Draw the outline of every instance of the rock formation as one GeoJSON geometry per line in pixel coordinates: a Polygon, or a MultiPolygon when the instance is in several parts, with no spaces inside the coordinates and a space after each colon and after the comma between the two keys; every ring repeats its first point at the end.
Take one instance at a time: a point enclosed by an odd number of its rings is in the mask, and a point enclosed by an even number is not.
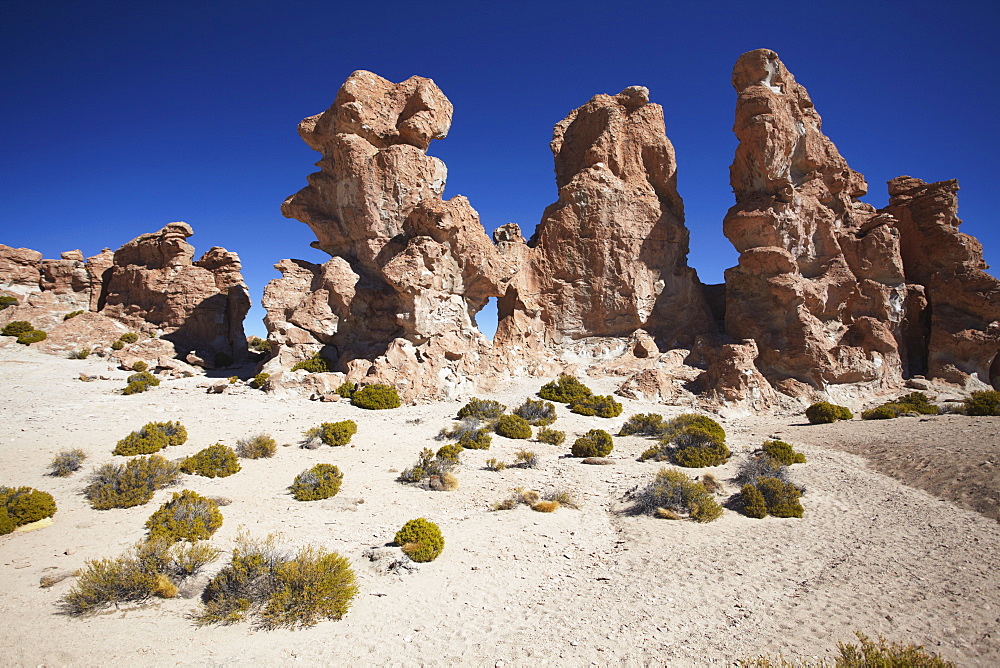
{"type": "Polygon", "coordinates": [[[902,176],[888,182],[890,202],[881,212],[892,215],[901,234],[901,257],[907,280],[915,291],[921,288],[921,301],[910,308],[906,316],[913,323],[908,330],[906,363],[911,374],[924,374],[962,384],[974,380],[986,385],[1000,386],[1000,281],[986,273],[981,244],[975,238],[957,231],[962,221],[957,216],[957,181],[953,180],[929,184],[917,178],[902,176]]]}
{"type": "Polygon", "coordinates": [[[676,189],[676,162],[673,148],[665,133],[662,106],[650,103],[647,88],[631,86],[617,95],[597,95],[555,126],[551,146],[554,156],[559,199],[547,208],[529,244],[524,267],[499,303],[498,346],[535,352],[587,337],[628,337],[640,328],[646,330],[661,348],[691,343],[698,334],[714,331],[714,325],[694,270],[687,266],[688,232],[683,223],[683,205],[676,189]]]}
{"type": "Polygon", "coordinates": [[[864,177],[851,169],[830,140],[821,131],[821,120],[804,88],[798,84],[773,51],[762,49],[741,55],[734,68],[732,82],[738,94],[734,131],[740,141],[731,170],[731,183],[737,199],[724,220],[724,232],[740,253],[739,265],[726,272],[725,332],[738,340],[752,339],[760,350],[756,365],[778,388],[809,386],[820,390],[836,384],[863,383],[874,389],[888,389],[901,383],[900,341],[903,336],[905,305],[920,296],[908,292],[899,251],[899,234],[892,216],[881,214],[857,199],[868,191],[864,177]]]}
{"type": "Polygon", "coordinates": [[[370,72],[357,71],[345,82],[329,110],[300,122],[299,132],[308,145],[323,155],[307,187],[287,199],[282,208],[284,215],[307,223],[318,238],[314,245],[333,257],[322,265],[287,259],[275,265],[284,275],[267,286],[264,298],[269,339],[278,346],[277,358],[267,367],[273,371],[320,352],[351,379],[385,380],[396,383],[406,398],[442,396],[467,382],[467,375],[480,372],[488,363],[480,358],[492,348],[474,325],[474,317],[490,297],[501,296],[515,271],[512,261],[492,243],[466,197],[442,200],[447,170],[440,160],[425,154],[431,140],[445,137],[451,124],[452,105],[432,80],[416,76],[396,85],[370,72]]]}

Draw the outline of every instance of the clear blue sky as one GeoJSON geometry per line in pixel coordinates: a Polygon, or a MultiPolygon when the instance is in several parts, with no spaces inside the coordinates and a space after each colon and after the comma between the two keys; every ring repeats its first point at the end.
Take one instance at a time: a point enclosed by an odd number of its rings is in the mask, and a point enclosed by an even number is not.
{"type": "Polygon", "coordinates": [[[644,85],[664,108],[668,135],[677,149],[680,187],[691,232],[691,263],[706,283],[718,282],[737,256],[721,231],[721,219],[732,202],[727,173],[736,143],[731,131],[735,96],[728,79],[739,54],[758,47],[773,48],[810,93],[830,135],[853,168],[867,175],[872,205],[886,204],[884,181],[904,173],[930,181],[959,178],[963,231],[981,238],[989,262],[1000,265],[1000,232],[996,225],[997,162],[1000,151],[997,29],[1000,7],[995,1],[909,2],[619,2],[297,2],[56,2],[5,4],[0,25],[0,243],[37,249],[49,257],[76,247],[91,255],[179,219],[193,225],[198,254],[217,244],[239,253],[255,305],[246,323],[248,333],[264,335],[259,298],[276,262],[288,256],[322,263],[328,257],[307,245],[314,239],[306,225],[279,215],[283,198],[301,188],[318,157],[295,134],[298,120],[328,108],[343,80],[355,69],[368,69],[396,82],[414,74],[433,78],[456,106],[451,136],[430,147],[450,168],[446,196],[467,195],[489,230],[513,220],[529,234],[556,193],[549,142],[553,125],[596,93],[616,93],[628,85],[644,85]]]}

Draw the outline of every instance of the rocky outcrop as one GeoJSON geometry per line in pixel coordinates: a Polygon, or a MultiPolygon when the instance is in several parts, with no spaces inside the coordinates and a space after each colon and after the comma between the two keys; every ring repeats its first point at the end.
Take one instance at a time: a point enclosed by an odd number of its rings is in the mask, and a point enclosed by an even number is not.
{"type": "Polygon", "coordinates": [[[442,198],[447,171],[442,161],[425,153],[431,140],[445,138],[451,122],[452,105],[432,80],[416,76],[396,85],[370,72],[357,71],[345,82],[328,111],[303,120],[298,129],[304,141],[323,156],[307,187],[287,199],[281,212],[308,224],[318,239],[313,245],[333,256],[322,265],[287,259],[275,265],[284,275],[267,286],[264,297],[269,338],[278,349],[268,368],[276,372],[293,361],[321,352],[337,369],[355,378],[392,380],[408,399],[447,395],[490,364],[481,358],[492,349],[475,325],[474,317],[490,298],[502,295],[515,271],[516,250],[503,254],[488,236],[466,197],[442,198]]]}
{"type": "Polygon", "coordinates": [[[888,182],[890,202],[882,212],[893,216],[901,235],[901,257],[907,281],[921,296],[921,301],[908,309],[906,364],[913,374],[923,374],[962,384],[979,384],[1000,387],[1000,281],[987,273],[981,244],[974,238],[959,231],[960,220],[957,215],[957,180],[929,183],[916,178],[901,176],[888,182]]]}
{"type": "Polygon", "coordinates": [[[676,162],[673,148],[665,133],[662,106],[650,103],[648,89],[633,85],[617,95],[597,95],[555,126],[551,147],[554,155],[559,199],[547,208],[525,254],[525,265],[499,303],[499,326],[495,341],[507,350],[540,351],[586,337],[627,337],[640,328],[647,331],[661,348],[690,342],[698,335],[715,329],[695,271],[687,266],[688,232],[683,223],[683,205],[676,189],[676,162]]]}
{"type": "Polygon", "coordinates": [[[215,246],[194,262],[194,248],[185,240],[194,233],[186,223],[176,222],[167,225],[157,232],[142,235],[125,244],[114,253],[112,266],[105,271],[99,307],[102,314],[128,324],[135,331],[158,335],[172,343],[180,355],[192,350],[210,362],[220,354],[239,360],[247,354],[243,320],[250,307],[249,295],[240,273],[241,265],[237,254],[215,246]]]}
{"type": "Polygon", "coordinates": [[[821,120],[804,88],[798,84],[773,51],[762,49],[741,55],[734,69],[732,82],[738,94],[734,131],[740,141],[731,170],[731,183],[737,199],[724,220],[724,232],[740,253],[739,265],[726,272],[725,330],[734,339],[755,341],[760,353],[755,364],[774,385],[790,379],[820,389],[837,384],[860,383],[879,390],[898,386],[902,379],[900,342],[903,337],[905,305],[920,300],[906,286],[899,249],[899,234],[892,216],[880,213],[858,199],[868,191],[864,177],[850,168],[831,141],[821,132],[821,120]]]}

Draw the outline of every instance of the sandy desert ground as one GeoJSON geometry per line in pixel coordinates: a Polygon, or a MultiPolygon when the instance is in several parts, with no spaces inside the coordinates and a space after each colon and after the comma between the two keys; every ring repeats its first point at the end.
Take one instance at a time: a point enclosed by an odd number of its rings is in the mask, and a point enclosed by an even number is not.
{"type": "MultiPolygon", "coordinates": [[[[248,388],[221,395],[205,394],[205,378],[170,380],[146,394],[118,396],[126,374],[100,359],[70,360],[46,356],[16,344],[0,348],[0,486],[28,485],[54,494],[59,508],[52,527],[0,537],[0,662],[4,665],[235,665],[722,665],[766,652],[802,659],[826,657],[855,630],[919,644],[963,666],[1000,665],[1000,527],[998,522],[1000,418],[945,416],[811,426],[800,416],[722,420],[734,458],[711,472],[729,479],[740,459],[770,436],[781,436],[807,455],[809,463],[792,467],[792,480],[806,488],[804,518],[752,520],[727,509],[722,519],[706,525],[623,514],[626,492],[649,481],[660,465],[635,460],[649,443],[641,437],[616,438],[612,466],[588,466],[565,456],[569,448],[495,437],[490,451],[466,451],[454,492],[435,492],[397,482],[398,471],[414,463],[421,448],[441,445],[433,438],[463,404],[459,401],[372,412],[341,404],[273,397],[248,388]],[[361,590],[346,618],[302,630],[257,631],[247,624],[197,629],[187,616],[199,606],[197,597],[153,601],[79,619],[61,615],[56,603],[74,583],[71,577],[48,589],[38,587],[41,576],[76,570],[92,559],[116,556],[144,536],[143,522],[172,492],[163,489],[144,507],[93,511],[80,494],[88,470],[113,459],[114,442],[149,421],[182,420],[190,440],[163,453],[174,458],[265,430],[284,445],[273,459],[244,461],[241,473],[220,480],[187,475],[178,487],[232,499],[212,543],[228,551],[241,525],[255,537],[278,531],[291,546],[313,543],[337,550],[352,561],[361,590]],[[447,541],[442,556],[408,576],[380,575],[362,555],[366,548],[386,544],[405,521],[422,516],[439,524],[447,541]],[[580,510],[492,512],[491,505],[517,487],[572,490],[582,502],[580,510]],[[296,503],[286,489],[296,474],[318,462],[335,463],[346,475],[339,495],[323,501],[296,503]],[[302,431],[321,422],[355,419],[360,427],[350,446],[309,450],[295,447],[302,431]],[[84,470],[67,479],[45,475],[55,453],[73,446],[90,453],[84,470]],[[525,446],[541,455],[539,469],[484,470],[487,457],[511,460],[525,446]],[[79,372],[109,376],[111,380],[79,382],[79,372]]],[[[571,438],[597,426],[614,433],[629,414],[653,411],[672,417],[687,409],[625,400],[625,414],[613,420],[577,416],[563,409],[555,426],[571,438]]],[[[493,397],[513,407],[538,390],[544,379],[521,379],[493,397]]],[[[612,380],[587,381],[603,394],[612,390],[612,380]]]]}

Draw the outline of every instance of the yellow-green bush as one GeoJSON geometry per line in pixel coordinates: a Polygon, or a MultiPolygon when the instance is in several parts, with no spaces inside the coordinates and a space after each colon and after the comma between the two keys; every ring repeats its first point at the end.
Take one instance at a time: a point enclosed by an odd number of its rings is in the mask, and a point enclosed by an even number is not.
{"type": "Polygon", "coordinates": [[[675,446],[670,458],[677,465],[689,468],[697,468],[717,466],[726,462],[731,454],[725,444],[718,441],[716,434],[708,431],[699,426],[690,425],[675,433],[671,442],[675,446]]]}
{"type": "Polygon", "coordinates": [[[539,465],[539,460],[537,455],[535,452],[528,450],[520,450],[515,453],[515,465],[522,468],[537,468],[539,465]]]}
{"type": "Polygon", "coordinates": [[[662,433],[664,426],[663,415],[650,413],[648,414],[634,414],[623,424],[619,432],[619,436],[639,435],[646,436],[656,436],[662,433]]]}
{"type": "Polygon", "coordinates": [[[342,483],[343,475],[335,465],[321,463],[297,475],[292,484],[289,488],[294,498],[299,501],[311,501],[329,498],[338,493],[342,483]]]}
{"type": "Polygon", "coordinates": [[[336,391],[337,394],[344,398],[350,399],[353,395],[357,388],[357,384],[350,382],[345,382],[339,386],[336,391]]]}
{"type": "Polygon", "coordinates": [[[805,412],[807,418],[810,424],[817,424],[832,423],[838,420],[848,420],[853,419],[853,414],[848,408],[827,402],[816,402],[809,406],[805,412]]]}
{"type": "Polygon", "coordinates": [[[248,342],[248,348],[253,351],[266,354],[270,352],[271,348],[270,343],[267,339],[262,339],[256,336],[251,336],[248,342]]]}
{"type": "Polygon", "coordinates": [[[546,426],[554,423],[557,417],[556,409],[553,403],[541,400],[527,398],[521,405],[512,411],[513,414],[524,419],[532,426],[546,426]]]}
{"type": "Polygon", "coordinates": [[[16,488],[0,487],[0,507],[3,507],[13,524],[14,528],[52,516],[57,512],[56,504],[51,494],[25,486],[16,488]]]}
{"type": "Polygon", "coordinates": [[[126,344],[134,343],[138,341],[138,334],[132,332],[128,332],[120,336],[118,340],[126,344]]]}
{"type": "Polygon", "coordinates": [[[0,506],[0,536],[9,534],[17,528],[13,520],[9,515],[5,507],[0,506]]]}
{"type": "Polygon", "coordinates": [[[591,429],[583,437],[576,439],[571,449],[572,456],[584,458],[587,457],[606,457],[613,449],[613,440],[610,434],[604,430],[596,429],[591,429]]]}
{"type": "Polygon", "coordinates": [[[463,449],[460,442],[459,443],[441,447],[436,453],[428,448],[424,448],[420,454],[418,461],[415,465],[404,470],[400,475],[400,481],[415,483],[434,476],[440,477],[452,470],[460,461],[460,454],[463,449]]]}
{"type": "Polygon", "coordinates": [[[557,380],[544,384],[538,393],[538,396],[547,400],[562,403],[570,403],[577,402],[592,395],[592,391],[575,377],[571,375],[563,374],[557,380]]]}
{"type": "Polygon", "coordinates": [[[798,463],[805,463],[806,461],[804,454],[794,451],[793,446],[786,442],[779,440],[770,440],[764,442],[761,449],[767,455],[777,460],[787,466],[798,463]]]}
{"type": "Polygon", "coordinates": [[[90,348],[85,347],[75,351],[70,352],[68,356],[71,359],[87,359],[90,355],[92,351],[90,348]]]}
{"type": "Polygon", "coordinates": [[[253,541],[244,534],[238,537],[231,561],[209,582],[202,596],[203,609],[196,617],[197,625],[230,624],[247,619],[255,619],[257,626],[264,629],[309,627],[324,619],[340,619],[347,613],[352,599],[357,593],[354,574],[347,559],[334,552],[310,546],[302,547],[293,558],[278,546],[274,535],[262,541],[253,541]]]}
{"type": "Polygon", "coordinates": [[[265,433],[255,435],[237,439],[236,452],[239,457],[249,459],[269,458],[275,455],[277,448],[277,444],[274,438],[265,433]]]}
{"type": "Polygon", "coordinates": [[[969,416],[1000,416],[1000,391],[994,390],[983,390],[981,391],[973,391],[970,396],[964,402],[965,414],[969,416]]]}
{"type": "Polygon", "coordinates": [[[474,417],[465,417],[450,428],[442,429],[436,438],[440,440],[447,439],[457,439],[459,445],[467,449],[490,449],[492,439],[488,427],[481,426],[479,419],[474,417]]]}
{"type": "Polygon", "coordinates": [[[164,539],[172,542],[181,541],[195,542],[209,539],[222,524],[223,518],[216,502],[189,490],[184,490],[179,493],[174,493],[171,500],[165,503],[149,517],[145,525],[151,539],[164,539]]]}
{"type": "Polygon", "coordinates": [[[354,392],[351,398],[352,405],[362,408],[372,410],[391,409],[400,407],[400,400],[396,388],[390,385],[378,384],[372,384],[364,387],[354,392]]]}
{"type": "Polygon", "coordinates": [[[128,395],[140,393],[145,391],[150,387],[154,387],[160,385],[160,380],[147,370],[128,376],[127,380],[128,384],[122,392],[123,395],[128,395]]]}
{"type": "Polygon", "coordinates": [[[496,401],[473,398],[457,412],[457,419],[462,420],[468,418],[472,418],[483,421],[490,421],[501,417],[506,410],[506,406],[496,401]]]}
{"type": "Polygon", "coordinates": [[[125,343],[124,342],[120,340],[115,340],[111,345],[112,350],[118,351],[123,349],[125,347],[125,343]]]}
{"type": "Polygon", "coordinates": [[[319,436],[323,443],[330,446],[339,446],[346,445],[357,431],[357,424],[352,420],[345,420],[332,423],[321,423],[320,427],[321,431],[319,436]]]}
{"type": "Polygon", "coordinates": [[[86,453],[81,449],[76,448],[58,453],[50,465],[50,475],[57,477],[66,477],[82,468],[82,463],[87,457],[86,453]]]}
{"type": "Polygon", "coordinates": [[[740,498],[741,506],[744,514],[749,517],[761,519],[767,516],[767,509],[765,500],[763,496],[756,486],[752,484],[748,484],[741,487],[740,498]]]}
{"type": "Polygon", "coordinates": [[[404,552],[415,562],[430,562],[437,558],[444,549],[445,542],[439,527],[434,523],[422,518],[418,518],[409,521],[397,532],[393,542],[402,547],[404,552]]]}
{"type": "Polygon", "coordinates": [[[112,454],[126,456],[150,454],[157,452],[170,445],[181,445],[187,441],[187,430],[181,423],[174,421],[155,423],[148,423],[139,430],[130,434],[118,442],[112,454]]]}
{"type": "Polygon", "coordinates": [[[5,336],[13,336],[17,337],[23,334],[33,331],[35,329],[29,321],[11,321],[4,326],[0,333],[5,336]]]}
{"type": "Polygon", "coordinates": [[[799,489],[789,482],[775,478],[763,478],[757,481],[756,486],[764,498],[768,513],[777,517],[802,517],[804,511],[799,500],[801,493],[799,489]]]}
{"type": "Polygon", "coordinates": [[[9,307],[15,306],[19,303],[16,297],[8,295],[2,295],[0,298],[0,310],[3,310],[9,307]]]}
{"type": "Polygon", "coordinates": [[[621,403],[615,401],[611,395],[594,395],[575,401],[570,404],[570,411],[574,413],[589,416],[595,416],[605,418],[611,418],[619,416],[622,412],[623,408],[621,403]]]}
{"type": "Polygon", "coordinates": [[[940,413],[940,407],[930,403],[931,399],[921,392],[913,392],[902,396],[892,401],[862,412],[862,418],[866,420],[877,419],[893,419],[905,413],[911,413],[935,415],[940,413]]]}
{"type": "Polygon", "coordinates": [[[151,455],[146,457],[136,457],[123,464],[106,464],[98,468],[91,474],[88,485],[84,490],[84,495],[95,509],[126,508],[144,504],[152,498],[155,491],[174,484],[179,476],[179,466],[158,455],[151,455]]]}
{"type": "Polygon", "coordinates": [[[204,449],[193,455],[184,459],[180,464],[180,470],[185,473],[196,474],[210,478],[227,477],[241,471],[241,466],[234,450],[226,446],[218,443],[204,449]]]}
{"type": "Polygon", "coordinates": [[[66,313],[63,317],[64,321],[68,320],[80,315],[85,311],[81,310],[76,310],[66,313]]]}
{"type": "Polygon", "coordinates": [[[317,373],[328,372],[332,371],[329,361],[318,352],[313,357],[296,363],[290,371],[305,370],[310,373],[317,373]]]}
{"type": "Polygon", "coordinates": [[[257,374],[256,374],[249,384],[253,389],[262,389],[268,381],[270,374],[262,372],[257,374]]]}
{"type": "Polygon", "coordinates": [[[722,509],[711,493],[702,484],[676,469],[661,468],[652,481],[637,495],[634,511],[655,514],[659,508],[689,515],[694,520],[700,522],[710,522],[722,516],[722,509]]]}
{"type": "Polygon", "coordinates": [[[501,415],[497,420],[494,427],[496,433],[507,438],[516,439],[530,439],[532,435],[532,430],[530,425],[524,418],[514,415],[501,415]]]}
{"type": "Polygon", "coordinates": [[[689,427],[698,427],[712,436],[720,443],[725,443],[726,435],[722,426],[715,420],[705,415],[690,413],[686,413],[665,422],[661,436],[661,440],[667,442],[673,441],[674,437],[689,427]]]}
{"type": "Polygon", "coordinates": [[[145,361],[139,360],[132,364],[132,370],[136,372],[145,372],[149,367],[145,361]]]}
{"type": "Polygon", "coordinates": [[[29,345],[35,343],[45,340],[47,336],[46,332],[39,330],[33,330],[28,332],[20,334],[17,338],[17,343],[25,345],[29,345]]]}
{"type": "Polygon", "coordinates": [[[538,428],[536,435],[536,439],[541,442],[557,446],[562,444],[565,440],[566,436],[564,431],[552,429],[545,427],[538,428]]]}

